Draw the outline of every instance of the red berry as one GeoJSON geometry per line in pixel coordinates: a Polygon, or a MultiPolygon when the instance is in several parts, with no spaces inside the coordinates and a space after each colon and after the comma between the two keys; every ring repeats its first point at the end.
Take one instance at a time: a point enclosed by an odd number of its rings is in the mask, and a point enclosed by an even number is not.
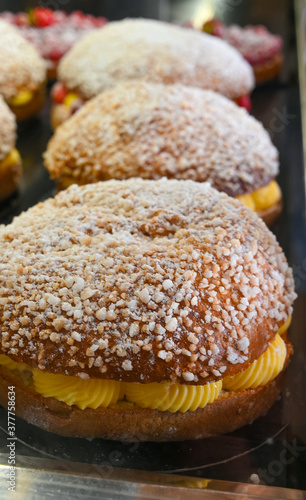
{"type": "Polygon", "coordinates": [[[54,13],[51,9],[42,7],[35,7],[30,14],[32,22],[34,25],[41,28],[49,26],[55,23],[56,21],[55,16],[54,18],[54,13]]]}
{"type": "Polygon", "coordinates": [[[251,110],[252,105],[251,104],[251,99],[249,95],[244,95],[236,100],[237,105],[241,107],[243,107],[248,111],[250,112],[251,110]]]}
{"type": "Polygon", "coordinates": [[[202,32],[203,30],[204,32],[218,37],[222,37],[223,33],[223,25],[219,20],[215,19],[211,19],[211,20],[205,22],[202,28],[202,32]]]}
{"type": "Polygon", "coordinates": [[[67,90],[63,83],[62,82],[58,82],[53,85],[51,92],[52,97],[55,103],[60,104],[62,104],[67,94],[67,90]]]}
{"type": "Polygon", "coordinates": [[[57,47],[53,47],[50,51],[48,55],[48,58],[53,61],[57,61],[60,60],[63,55],[63,51],[61,50],[57,47]]]}
{"type": "Polygon", "coordinates": [[[17,13],[14,18],[14,24],[18,26],[27,26],[29,25],[29,21],[28,16],[26,13],[22,12],[18,13],[17,13]]]}

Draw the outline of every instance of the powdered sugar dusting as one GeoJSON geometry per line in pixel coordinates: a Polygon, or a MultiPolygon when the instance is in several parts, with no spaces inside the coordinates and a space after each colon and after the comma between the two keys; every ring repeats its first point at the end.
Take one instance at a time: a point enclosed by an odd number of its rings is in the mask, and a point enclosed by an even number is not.
{"type": "Polygon", "coordinates": [[[16,140],[16,122],[15,115],[11,111],[0,95],[0,119],[1,123],[0,132],[0,161],[4,159],[11,151],[14,148],[16,140]]]}
{"type": "Polygon", "coordinates": [[[34,91],[38,89],[44,81],[46,77],[46,64],[40,56],[34,46],[26,40],[20,34],[17,29],[4,21],[0,20],[0,64],[1,68],[0,79],[0,92],[6,100],[13,97],[21,90],[27,90],[34,91]]]}
{"type": "Polygon", "coordinates": [[[119,85],[111,91],[103,93],[87,104],[67,122],[60,126],[49,144],[45,158],[46,165],[53,177],[70,176],[76,183],[86,183],[113,178],[139,177],[156,179],[162,176],[212,182],[213,186],[232,195],[244,194],[265,185],[278,174],[278,153],[261,124],[244,110],[219,94],[213,92],[179,85],[166,85],[135,82],[119,85]]]}
{"type": "Polygon", "coordinates": [[[184,383],[201,384],[241,370],[263,351],[291,312],[294,297],[292,273],[274,236],[261,220],[238,202],[215,190],[209,184],[174,180],[146,181],[139,178],[126,181],[112,181],[79,187],[75,185],[51,199],[39,204],[15,219],[11,225],[0,229],[0,278],[1,350],[12,358],[51,372],[129,381],[147,382],[171,380],[184,383]],[[255,272],[259,286],[250,285],[250,279],[255,272]],[[90,244],[83,244],[85,234],[90,237],[90,244]],[[241,286],[249,286],[241,293],[241,286]],[[158,291],[158,304],[154,299],[158,291]]]}
{"type": "Polygon", "coordinates": [[[221,40],[211,36],[192,30],[152,20],[138,19],[128,19],[122,21],[109,23],[104,27],[87,35],[70,50],[62,59],[59,66],[59,79],[63,81],[69,89],[77,89],[84,98],[91,98],[123,81],[137,79],[168,84],[178,82],[188,85],[215,90],[231,98],[236,98],[250,92],[255,84],[252,69],[237,51],[221,40]]]}

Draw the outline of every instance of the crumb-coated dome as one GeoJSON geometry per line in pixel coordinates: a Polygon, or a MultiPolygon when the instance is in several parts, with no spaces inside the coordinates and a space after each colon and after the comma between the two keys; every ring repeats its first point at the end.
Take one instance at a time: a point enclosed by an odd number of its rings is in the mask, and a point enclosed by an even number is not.
{"type": "Polygon", "coordinates": [[[250,92],[254,86],[254,77],[252,68],[242,57],[239,52],[220,39],[200,32],[158,21],[145,19],[127,19],[117,22],[111,22],[101,29],[93,31],[76,44],[61,60],[58,71],[59,79],[63,81],[69,89],[77,90],[84,98],[92,98],[100,92],[109,89],[126,80],[137,79],[169,84],[179,82],[183,84],[212,89],[231,98],[237,98],[250,92]]]}
{"type": "Polygon", "coordinates": [[[0,92],[6,100],[15,96],[20,90],[28,90],[33,91],[37,90],[44,81],[46,77],[46,65],[44,61],[40,56],[35,47],[22,36],[16,28],[4,21],[0,20],[0,65],[1,69],[0,76],[0,92]]]}
{"type": "Polygon", "coordinates": [[[16,120],[15,116],[11,111],[0,95],[0,160],[1,162],[10,152],[14,147],[16,140],[16,120]]]}
{"type": "Polygon", "coordinates": [[[274,236],[259,218],[239,202],[203,183],[162,179],[158,181],[132,179],[125,181],[111,181],[83,186],[74,185],[54,198],[39,204],[14,219],[13,223],[0,230],[0,306],[2,351],[13,359],[55,373],[138,382],[176,380],[183,383],[202,384],[243,370],[266,349],[268,344],[291,312],[294,297],[292,273],[274,236]]]}
{"type": "Polygon", "coordinates": [[[136,81],[119,85],[114,89],[101,94],[86,104],[69,120],[57,129],[49,144],[45,157],[45,163],[52,177],[69,176],[77,183],[82,184],[115,178],[119,179],[138,177],[156,179],[162,177],[188,179],[211,182],[214,187],[231,195],[244,194],[267,184],[278,174],[278,153],[262,125],[245,111],[226,98],[214,92],[180,85],[163,85],[136,81]]]}

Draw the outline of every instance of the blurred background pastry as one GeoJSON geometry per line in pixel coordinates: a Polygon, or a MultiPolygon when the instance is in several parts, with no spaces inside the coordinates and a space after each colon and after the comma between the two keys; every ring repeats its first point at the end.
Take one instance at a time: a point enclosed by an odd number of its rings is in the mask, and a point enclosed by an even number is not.
{"type": "Polygon", "coordinates": [[[58,68],[59,81],[52,91],[54,103],[52,114],[52,124],[54,128],[60,124],[88,100],[120,83],[135,79],[168,84],[177,83],[214,90],[247,107],[250,105],[249,95],[254,86],[254,75],[251,67],[236,50],[220,39],[192,30],[154,20],[136,19],[128,19],[117,22],[110,22],[104,28],[94,31],[86,36],[71,49],[62,59],[58,68]]]}
{"type": "Polygon", "coordinates": [[[0,19],[0,64],[1,68],[0,81],[0,93],[15,115],[18,121],[24,120],[38,113],[42,106],[45,98],[46,64],[40,56],[33,45],[26,40],[19,32],[16,28],[4,21],[0,19]]]}
{"type": "Polygon", "coordinates": [[[84,184],[114,178],[121,179],[136,177],[156,179],[162,177],[208,181],[216,188],[238,198],[251,209],[258,212],[267,223],[272,223],[281,211],[282,201],[281,191],[275,180],[279,169],[278,154],[267,133],[258,121],[230,100],[215,92],[179,85],[166,85],[135,81],[119,85],[110,91],[102,93],[82,107],[77,113],[58,128],[48,146],[45,156],[45,164],[53,178],[57,179],[59,188],[64,188],[73,183],[84,184]]]}
{"type": "Polygon", "coordinates": [[[68,13],[62,10],[54,10],[44,7],[36,7],[26,12],[19,12],[15,14],[8,11],[1,13],[0,17],[18,28],[23,36],[35,46],[37,50],[47,63],[47,75],[48,79],[55,79],[57,75],[57,66],[62,56],[79,40],[90,31],[104,25],[108,21],[103,17],[98,17],[78,11],[68,13]]]}
{"type": "Polygon", "coordinates": [[[16,118],[0,95],[0,202],[7,198],[16,191],[20,183],[22,176],[22,168],[21,159],[18,151],[15,147],[16,141],[16,118]]]}
{"type": "Polygon", "coordinates": [[[266,27],[260,25],[254,26],[248,25],[244,27],[236,25],[225,26],[217,19],[212,19],[205,22],[202,28],[204,32],[221,38],[237,49],[241,54],[251,65],[254,71],[256,82],[257,84],[265,82],[274,78],[280,73],[283,62],[283,40],[279,35],[275,35],[269,32],[266,27]]]}

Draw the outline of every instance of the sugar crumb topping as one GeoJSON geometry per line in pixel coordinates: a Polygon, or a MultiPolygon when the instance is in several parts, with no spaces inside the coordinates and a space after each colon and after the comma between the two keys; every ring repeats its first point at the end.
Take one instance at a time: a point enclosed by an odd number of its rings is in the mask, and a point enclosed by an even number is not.
{"type": "MultiPolygon", "coordinates": [[[[45,157],[45,163],[53,177],[68,176],[81,184],[114,178],[120,179],[134,177],[151,178],[156,179],[161,177],[190,179],[202,182],[209,181],[218,189],[233,195],[243,194],[268,184],[278,173],[278,154],[263,126],[243,109],[217,93],[179,85],[165,85],[136,82],[130,82],[118,86],[109,92],[103,93],[88,103],[67,122],[58,129],[49,144],[45,157]]],[[[132,209],[131,200],[124,200],[126,210],[132,209]]],[[[195,249],[192,259],[197,260],[198,255],[195,249]]]]}
{"type": "Polygon", "coordinates": [[[86,98],[91,98],[123,81],[138,79],[160,83],[180,83],[217,91],[231,98],[236,98],[249,93],[254,86],[254,78],[252,68],[243,58],[238,51],[222,40],[200,32],[149,19],[127,19],[117,22],[111,22],[101,29],[95,30],[87,35],[72,48],[62,59],[59,66],[59,79],[63,81],[69,89],[77,89],[86,98]]]}
{"type": "Polygon", "coordinates": [[[263,351],[292,311],[292,303],[295,298],[292,273],[274,236],[260,219],[237,201],[203,183],[162,179],[158,181],[134,179],[126,181],[112,181],[79,187],[75,185],[15,218],[12,224],[0,227],[1,351],[15,359],[51,372],[128,381],[149,382],[170,380],[185,383],[204,383],[241,370],[263,351]],[[83,245],[84,236],[91,236],[90,245],[83,245]],[[257,284],[252,286],[251,279],[255,275],[257,284]]]}

